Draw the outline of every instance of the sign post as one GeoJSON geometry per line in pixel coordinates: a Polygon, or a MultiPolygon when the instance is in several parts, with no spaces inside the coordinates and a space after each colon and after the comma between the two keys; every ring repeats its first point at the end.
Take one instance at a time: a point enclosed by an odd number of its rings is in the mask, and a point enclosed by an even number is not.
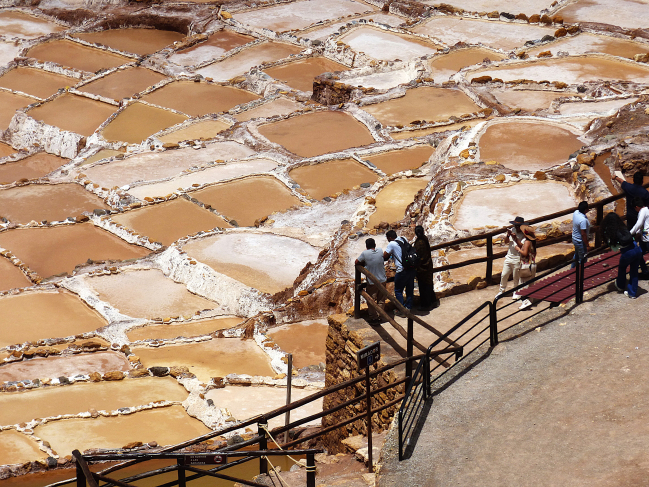
{"type": "Polygon", "coordinates": [[[377,363],[380,359],[380,342],[376,342],[365,347],[357,352],[357,359],[359,372],[365,370],[366,407],[367,415],[366,420],[366,424],[368,443],[368,470],[371,474],[373,471],[373,458],[372,435],[372,425],[371,421],[372,417],[371,398],[370,390],[371,386],[370,375],[370,365],[377,363]]]}

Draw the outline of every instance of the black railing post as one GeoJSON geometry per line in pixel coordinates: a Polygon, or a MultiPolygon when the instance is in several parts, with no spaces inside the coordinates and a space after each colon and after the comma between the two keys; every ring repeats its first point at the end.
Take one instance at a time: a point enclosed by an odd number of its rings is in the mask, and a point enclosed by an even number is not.
{"type": "MultiPolygon", "coordinates": [[[[403,412],[402,408],[399,408],[398,415],[398,440],[399,446],[398,444],[399,452],[399,461],[403,461],[403,412]]],[[[405,402],[405,397],[404,400],[405,402]]]]}
{"type": "Polygon", "coordinates": [[[488,259],[486,265],[486,274],[485,278],[487,285],[492,285],[493,263],[493,239],[492,235],[487,235],[487,245],[486,243],[487,251],[487,257],[488,259]]]}
{"type": "MultiPolygon", "coordinates": [[[[257,425],[258,428],[257,433],[260,438],[259,441],[259,448],[262,452],[268,449],[267,434],[266,430],[268,425],[266,418],[262,417],[257,425]]],[[[265,456],[260,456],[259,461],[259,466],[260,474],[268,474],[268,465],[267,460],[265,456]]],[[[291,371],[288,372],[291,373],[291,371]]]]}
{"type": "Polygon", "coordinates": [[[596,210],[596,223],[597,229],[595,233],[595,248],[599,248],[602,244],[602,235],[600,226],[603,219],[603,205],[600,204],[596,210]]]}
{"type": "Polygon", "coordinates": [[[77,487],[87,487],[87,485],[85,475],[80,463],[77,459],[76,464],[76,483],[77,487]]]}
{"type": "Polygon", "coordinates": [[[584,284],[584,280],[585,258],[584,261],[578,262],[575,269],[576,273],[575,280],[576,278],[576,304],[581,304],[583,301],[584,284]]]}
{"type": "Polygon", "coordinates": [[[492,303],[489,303],[490,327],[490,346],[494,347],[498,345],[498,329],[497,308],[496,306],[498,299],[497,297],[492,303]]]}
{"type": "Polygon", "coordinates": [[[314,453],[307,453],[307,459],[306,457],[307,462],[306,469],[306,478],[307,482],[306,483],[307,487],[316,487],[316,470],[314,457],[314,453]]]}
{"type": "Polygon", "coordinates": [[[424,394],[424,400],[431,396],[430,372],[430,359],[428,351],[422,359],[424,362],[423,366],[424,374],[423,380],[424,394]]]}
{"type": "Polygon", "coordinates": [[[360,295],[361,289],[361,273],[359,269],[355,266],[355,270],[354,293],[354,318],[359,320],[360,316],[360,305],[361,293],[360,295]]]}
{"type": "Polygon", "coordinates": [[[186,479],[184,465],[184,459],[179,458],[177,459],[178,475],[178,483],[179,487],[186,487],[186,479]]]}
{"type": "MultiPolygon", "coordinates": [[[[414,333],[414,324],[413,320],[409,315],[407,322],[407,357],[412,359],[413,355],[414,333]]],[[[412,376],[412,369],[413,367],[412,360],[409,360],[406,364],[406,376],[412,376]]]]}

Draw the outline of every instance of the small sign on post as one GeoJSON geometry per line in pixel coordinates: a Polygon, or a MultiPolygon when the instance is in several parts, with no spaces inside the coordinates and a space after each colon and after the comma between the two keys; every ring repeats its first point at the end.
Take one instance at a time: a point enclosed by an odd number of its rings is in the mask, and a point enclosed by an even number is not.
{"type": "Polygon", "coordinates": [[[357,351],[357,358],[359,371],[365,369],[371,365],[378,362],[380,359],[380,342],[376,342],[357,351]]]}
{"type": "Polygon", "coordinates": [[[366,424],[368,444],[368,471],[373,473],[373,457],[372,434],[372,425],[371,420],[372,416],[371,405],[371,392],[370,369],[371,365],[379,362],[380,358],[380,342],[376,342],[357,351],[357,358],[359,371],[365,370],[366,408],[366,424]]]}
{"type": "Polygon", "coordinates": [[[219,454],[209,454],[207,455],[187,455],[182,458],[182,465],[218,465],[227,463],[227,456],[219,454]]]}

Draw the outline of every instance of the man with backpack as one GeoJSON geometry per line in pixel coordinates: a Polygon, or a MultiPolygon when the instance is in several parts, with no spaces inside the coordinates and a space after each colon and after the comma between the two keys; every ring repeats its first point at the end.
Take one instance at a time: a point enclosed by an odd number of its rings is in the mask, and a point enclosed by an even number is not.
{"type": "MultiPolygon", "coordinates": [[[[396,273],[394,278],[395,290],[395,295],[398,301],[407,308],[411,309],[413,304],[414,290],[414,282],[416,275],[418,257],[414,248],[404,236],[398,237],[394,230],[390,230],[386,233],[386,237],[389,242],[383,255],[385,261],[393,258],[396,268],[396,273]],[[404,304],[403,295],[404,288],[406,292],[406,299],[404,304]]],[[[397,316],[403,316],[401,313],[397,312],[397,316]]]]}

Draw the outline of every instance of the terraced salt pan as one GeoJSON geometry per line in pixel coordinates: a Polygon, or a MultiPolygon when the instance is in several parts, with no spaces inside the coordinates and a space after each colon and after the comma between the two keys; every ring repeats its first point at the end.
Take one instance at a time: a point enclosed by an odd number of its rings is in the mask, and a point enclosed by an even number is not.
{"type": "Polygon", "coordinates": [[[140,28],[131,28],[127,29],[113,29],[96,32],[75,34],[75,37],[89,42],[104,45],[122,51],[136,54],[140,56],[153,53],[163,48],[183,39],[184,35],[174,31],[140,28]]]}
{"type": "Polygon", "coordinates": [[[14,43],[4,42],[0,41],[0,66],[4,66],[14,59],[20,52],[24,47],[20,45],[15,45],[14,43]]]}
{"type": "Polygon", "coordinates": [[[357,52],[364,52],[369,56],[377,60],[394,60],[399,59],[403,61],[409,61],[422,56],[435,53],[440,46],[432,42],[412,36],[398,34],[364,26],[354,29],[349,33],[342,36],[338,39],[348,45],[357,52]]]}
{"type": "Polygon", "coordinates": [[[15,111],[26,106],[39,101],[33,98],[0,90],[0,105],[1,109],[0,114],[0,131],[4,131],[8,128],[15,111]]]}
{"type": "Polygon", "coordinates": [[[372,144],[374,140],[367,128],[347,113],[336,111],[321,111],[297,116],[278,122],[263,125],[258,128],[259,133],[271,141],[302,157],[311,157],[327,153],[340,151],[352,147],[357,147],[372,144]],[[326,133],[326,137],[321,136],[326,133]]]}
{"type": "Polygon", "coordinates": [[[11,155],[16,153],[17,151],[13,149],[10,145],[0,142],[0,158],[3,158],[11,155]]]}
{"type": "Polygon", "coordinates": [[[487,49],[481,48],[467,48],[453,51],[448,54],[436,57],[427,63],[432,71],[432,76],[436,83],[443,83],[460,70],[465,67],[481,63],[486,59],[493,61],[498,61],[506,58],[503,55],[487,49]]]}
{"type": "Polygon", "coordinates": [[[297,46],[269,41],[245,49],[230,57],[197,70],[195,72],[202,75],[206,78],[211,78],[215,81],[224,82],[230,79],[243,74],[250,70],[253,66],[257,66],[264,62],[268,63],[289,57],[290,55],[299,53],[302,49],[297,46]]]}
{"type": "Polygon", "coordinates": [[[569,94],[564,92],[560,92],[540,90],[508,90],[504,91],[490,91],[499,102],[508,106],[513,109],[518,108],[531,111],[546,109],[550,107],[553,101],[559,98],[564,97],[569,94]]]}
{"type": "Polygon", "coordinates": [[[75,68],[84,71],[95,72],[101,69],[110,69],[134,60],[125,56],[102,50],[86,46],[66,39],[62,39],[39,44],[29,50],[26,55],[42,61],[47,61],[56,63],[66,67],[75,68]]]}
{"type": "MultiPolygon", "coordinates": [[[[448,4],[465,10],[478,12],[483,11],[490,12],[496,10],[500,12],[510,12],[515,14],[521,12],[531,15],[535,13],[540,13],[542,9],[549,9],[553,1],[549,0],[516,0],[512,1],[504,0],[450,0],[448,4]]],[[[425,0],[421,3],[434,4],[433,0],[425,0]]]]}
{"type": "Polygon", "coordinates": [[[91,136],[100,125],[116,112],[117,107],[112,105],[81,96],[65,93],[35,108],[29,110],[27,114],[36,120],[58,127],[63,130],[70,131],[85,136],[91,136]],[[81,112],[84,116],[80,117],[81,112]]]}
{"type": "Polygon", "coordinates": [[[315,263],[319,253],[318,249],[300,240],[267,233],[229,233],[221,235],[216,235],[190,242],[183,246],[184,250],[195,259],[208,265],[218,272],[226,275],[260,291],[274,294],[291,286],[308,261],[315,263]]]}
{"type": "Polygon", "coordinates": [[[58,89],[76,85],[80,80],[63,75],[33,68],[19,66],[7,72],[0,77],[0,87],[2,87],[32,95],[43,99],[47,98],[56,93],[58,89]]]}
{"type": "Polygon", "coordinates": [[[633,29],[641,26],[646,28],[648,24],[645,19],[649,18],[649,6],[646,2],[629,0],[579,0],[576,2],[572,3],[561,9],[557,13],[563,17],[566,22],[596,22],[615,25],[621,27],[633,29]]]}
{"type": "Polygon", "coordinates": [[[223,330],[231,328],[243,322],[243,318],[236,316],[177,323],[149,325],[135,329],[127,333],[128,338],[131,342],[149,339],[159,340],[166,339],[172,339],[180,337],[195,337],[210,334],[219,330],[223,330]]]}
{"type": "Polygon", "coordinates": [[[182,401],[187,398],[187,391],[173,379],[169,377],[160,378],[147,377],[136,379],[128,379],[120,381],[104,381],[96,383],[77,383],[64,387],[51,387],[35,389],[28,391],[0,395],[1,414],[0,425],[11,425],[39,418],[53,417],[64,414],[77,414],[91,410],[89,409],[112,411],[120,408],[138,406],[161,400],[182,401]]]}
{"type": "Polygon", "coordinates": [[[305,0],[289,4],[257,9],[246,12],[234,14],[234,19],[243,24],[257,28],[266,28],[277,32],[303,29],[316,22],[367,12],[375,9],[366,4],[349,0],[305,0]]]}
{"type": "Polygon", "coordinates": [[[363,159],[373,164],[386,174],[390,175],[398,172],[415,169],[426,163],[435,150],[434,147],[427,145],[419,145],[409,148],[391,151],[369,156],[363,156],[363,159]]]}
{"type": "Polygon", "coordinates": [[[190,317],[199,311],[216,308],[217,304],[199,296],[190,293],[184,285],[166,278],[162,272],[156,269],[127,271],[116,274],[97,277],[85,278],[86,284],[98,295],[101,300],[109,303],[123,314],[131,317],[152,319],[182,316],[190,317]],[[155,293],[150,292],[155,288],[155,293]]]}
{"type": "Polygon", "coordinates": [[[46,175],[68,162],[67,160],[51,154],[43,152],[26,157],[15,162],[8,162],[0,165],[0,184],[5,184],[24,179],[36,179],[46,175]]]}
{"type": "Polygon", "coordinates": [[[426,179],[417,178],[415,179],[401,179],[393,182],[384,187],[376,196],[376,210],[370,217],[367,227],[372,228],[383,221],[391,223],[404,219],[406,207],[412,203],[417,192],[426,187],[429,181],[426,179]]]}
{"type": "Polygon", "coordinates": [[[295,61],[285,64],[265,69],[265,73],[295,89],[302,91],[309,92],[313,91],[313,81],[315,77],[325,72],[330,72],[345,71],[349,69],[343,65],[323,57],[311,57],[306,59],[295,61]]]}
{"type": "Polygon", "coordinates": [[[611,115],[625,105],[636,102],[638,98],[629,98],[625,99],[591,102],[575,102],[562,104],[559,108],[559,112],[563,115],[594,114],[593,113],[600,115],[611,115]]]}
{"type": "Polygon", "coordinates": [[[96,312],[84,304],[76,295],[63,291],[40,291],[0,297],[0,314],[3,318],[0,322],[0,347],[47,338],[65,337],[93,331],[106,325],[106,321],[96,312]]]}
{"type": "Polygon", "coordinates": [[[38,358],[0,365],[0,382],[24,380],[25,379],[31,380],[41,378],[71,377],[82,374],[87,375],[93,372],[104,373],[117,370],[125,372],[131,369],[129,363],[124,354],[110,351],[88,354],[61,356],[53,356],[46,358],[38,358]]]}
{"type": "Polygon", "coordinates": [[[373,12],[373,13],[356,17],[352,19],[347,19],[340,22],[335,22],[322,27],[313,28],[301,33],[301,36],[313,40],[322,40],[339,31],[340,27],[344,26],[352,22],[356,22],[362,19],[373,21],[377,23],[385,24],[394,27],[400,26],[406,20],[401,17],[381,12],[373,12]]]}
{"type": "Polygon", "coordinates": [[[508,51],[523,45],[528,40],[540,39],[546,35],[553,35],[556,29],[549,27],[543,27],[534,25],[482,20],[472,20],[455,17],[435,17],[430,20],[413,28],[413,32],[430,36],[441,41],[450,46],[454,45],[459,42],[469,42],[473,44],[481,43],[492,48],[508,51]]]}
{"type": "Polygon", "coordinates": [[[129,244],[115,236],[89,223],[66,225],[47,228],[36,228],[18,229],[0,233],[0,246],[10,250],[33,270],[43,277],[47,277],[65,272],[70,273],[74,271],[75,266],[83,264],[89,259],[94,261],[113,260],[124,260],[138,258],[151,253],[148,249],[138,246],[129,244]]]}
{"type": "Polygon", "coordinates": [[[373,183],[378,179],[378,175],[366,167],[352,159],[343,159],[316,164],[301,166],[290,171],[289,176],[314,198],[319,199],[323,198],[364,183],[373,183]]]}
{"type": "Polygon", "coordinates": [[[102,200],[79,185],[72,183],[54,185],[37,184],[22,186],[0,190],[0,206],[4,216],[14,223],[26,224],[33,220],[62,221],[69,217],[74,217],[85,211],[91,211],[97,208],[108,209],[102,200]]]}
{"type": "Polygon", "coordinates": [[[566,185],[558,182],[548,181],[541,182],[521,182],[514,185],[506,186],[489,187],[482,189],[476,189],[466,192],[462,200],[455,210],[455,219],[453,223],[456,229],[470,230],[474,228],[480,228],[490,225],[501,227],[507,225],[514,215],[522,215],[528,220],[575,206],[576,202],[566,185]]]}
{"type": "Polygon", "coordinates": [[[384,90],[403,84],[408,83],[417,77],[418,73],[414,70],[408,69],[402,69],[393,71],[380,72],[367,75],[344,79],[344,83],[351,86],[360,86],[368,88],[374,88],[380,90],[384,90]]]}
{"type": "Polygon", "coordinates": [[[576,55],[590,53],[604,53],[627,58],[633,58],[635,54],[645,53],[649,52],[649,44],[608,36],[586,33],[582,33],[576,36],[564,38],[552,43],[532,48],[527,51],[529,55],[538,55],[538,53],[545,51],[549,51],[556,56],[559,51],[566,52],[572,55],[576,55]]]}
{"type": "Polygon", "coordinates": [[[487,75],[507,81],[518,79],[529,79],[537,82],[544,80],[564,82],[568,84],[575,84],[590,81],[600,80],[609,81],[620,80],[641,83],[649,83],[649,67],[637,63],[613,60],[591,55],[577,58],[554,58],[523,62],[513,65],[494,68],[480,69],[467,74],[468,79],[487,75]]]}
{"type": "Polygon", "coordinates": [[[165,135],[157,137],[162,143],[178,143],[187,140],[205,140],[213,138],[219,133],[229,128],[232,124],[218,120],[204,120],[179,129],[171,132],[165,135]]]}
{"type": "Polygon", "coordinates": [[[318,365],[326,362],[325,351],[326,353],[326,340],[328,333],[328,324],[326,320],[309,320],[277,327],[270,329],[266,335],[284,351],[293,355],[293,367],[299,369],[311,365],[318,365]]]}
{"type": "Polygon", "coordinates": [[[252,109],[234,115],[234,118],[240,121],[247,121],[254,118],[271,117],[277,115],[286,115],[304,107],[305,106],[292,100],[280,97],[270,102],[263,104],[252,109]]]}
{"type": "Polygon", "coordinates": [[[433,87],[421,87],[408,90],[405,96],[372,105],[363,106],[362,109],[372,115],[384,125],[407,125],[416,120],[437,121],[445,120],[452,116],[459,116],[477,111],[480,107],[475,104],[465,93],[459,90],[433,87]]]}
{"type": "Polygon", "coordinates": [[[18,267],[14,266],[10,261],[4,258],[0,258],[0,292],[5,291],[10,289],[27,287],[33,284],[18,267]]]}
{"type": "Polygon", "coordinates": [[[188,416],[181,405],[142,411],[133,414],[114,417],[100,417],[93,419],[70,419],[50,422],[35,428],[35,435],[48,441],[56,452],[63,456],[68,455],[75,449],[83,450],[98,447],[111,449],[118,448],[135,441],[141,441],[145,443],[155,441],[160,445],[172,445],[201,435],[212,431],[199,421],[188,416]],[[169,428],[169,424],[174,424],[173,428],[169,428]]]}
{"type": "Polygon", "coordinates": [[[109,98],[117,101],[134,95],[141,92],[166,78],[164,75],[148,69],[140,67],[134,67],[126,69],[118,70],[103,77],[97,79],[80,87],[79,90],[109,98]]]}
{"type": "MultiPolygon", "coordinates": [[[[216,405],[227,409],[233,417],[239,420],[244,420],[284,406],[286,402],[286,389],[275,387],[245,387],[229,386],[221,389],[212,389],[205,394],[207,399],[212,399],[216,405]]],[[[306,405],[291,411],[291,421],[296,421],[322,411],[322,398],[306,405]]],[[[292,389],[291,396],[291,401],[297,401],[312,394],[317,391],[306,389],[292,389]]],[[[284,425],[284,415],[270,419],[269,424],[270,429],[284,425]]],[[[319,425],[322,420],[316,420],[306,423],[306,425],[319,425]]]]}
{"type": "Polygon", "coordinates": [[[418,130],[397,132],[393,132],[389,135],[396,140],[403,140],[418,137],[423,137],[435,133],[439,133],[454,130],[466,130],[484,121],[480,119],[471,120],[439,126],[418,130]]]}
{"type": "Polygon", "coordinates": [[[500,123],[493,123],[489,125],[479,139],[478,144],[481,160],[488,161],[494,160],[511,169],[532,171],[543,170],[555,165],[566,162],[571,154],[582,147],[584,143],[580,140],[572,127],[542,122],[526,121],[517,120],[500,123]]]}
{"type": "Polygon", "coordinates": [[[66,29],[65,27],[56,23],[18,11],[7,10],[0,13],[0,34],[9,37],[17,37],[25,39],[31,39],[53,33],[62,31],[66,29]]]}
{"type": "Polygon", "coordinates": [[[248,175],[264,173],[272,170],[278,166],[277,162],[264,158],[256,158],[254,159],[215,166],[201,171],[195,172],[178,177],[171,180],[157,183],[143,185],[134,187],[129,190],[130,194],[140,199],[150,196],[164,196],[173,192],[180,188],[191,190],[194,184],[203,185],[222,181],[248,175]]]}
{"type": "Polygon", "coordinates": [[[179,198],[171,201],[134,210],[114,216],[112,220],[148,237],[150,241],[157,241],[165,245],[169,245],[180,238],[195,234],[200,231],[207,231],[217,227],[224,228],[231,226],[219,216],[183,198],[179,198]]]}
{"type": "Polygon", "coordinates": [[[223,56],[226,52],[255,40],[255,38],[227,30],[223,30],[211,35],[207,40],[185,49],[178,51],[170,56],[168,60],[173,63],[185,66],[189,66],[196,65],[223,56]]]}
{"type": "Polygon", "coordinates": [[[101,149],[93,155],[82,161],[80,165],[83,166],[88,165],[103,159],[107,159],[124,153],[123,151],[107,149],[101,149]]]}
{"type": "Polygon", "coordinates": [[[15,430],[7,430],[0,432],[0,456],[3,460],[3,464],[9,465],[14,464],[21,464],[39,459],[45,459],[48,455],[39,449],[38,443],[27,435],[22,434],[15,430]]]}
{"type": "Polygon", "coordinates": [[[106,140],[115,142],[120,141],[126,142],[132,144],[138,144],[150,136],[164,129],[185,121],[188,117],[171,111],[162,109],[141,103],[137,102],[130,104],[122,111],[107,125],[103,129],[101,134],[106,140]]]}
{"type": "Polygon", "coordinates": [[[275,373],[271,367],[269,358],[253,340],[245,340],[238,338],[218,338],[202,342],[181,344],[154,348],[144,347],[134,347],[132,352],[139,356],[142,364],[146,367],[159,366],[187,366],[190,372],[196,375],[200,381],[207,382],[213,377],[224,377],[229,374],[246,374],[255,376],[274,376],[275,373]]]}
{"type": "Polygon", "coordinates": [[[157,152],[140,153],[121,160],[88,168],[84,172],[92,181],[107,187],[127,185],[137,181],[147,181],[156,180],[178,175],[183,171],[193,166],[200,166],[218,160],[231,160],[245,157],[254,154],[253,150],[237,142],[227,141],[209,144],[204,148],[198,150],[187,148],[157,152]]]}

